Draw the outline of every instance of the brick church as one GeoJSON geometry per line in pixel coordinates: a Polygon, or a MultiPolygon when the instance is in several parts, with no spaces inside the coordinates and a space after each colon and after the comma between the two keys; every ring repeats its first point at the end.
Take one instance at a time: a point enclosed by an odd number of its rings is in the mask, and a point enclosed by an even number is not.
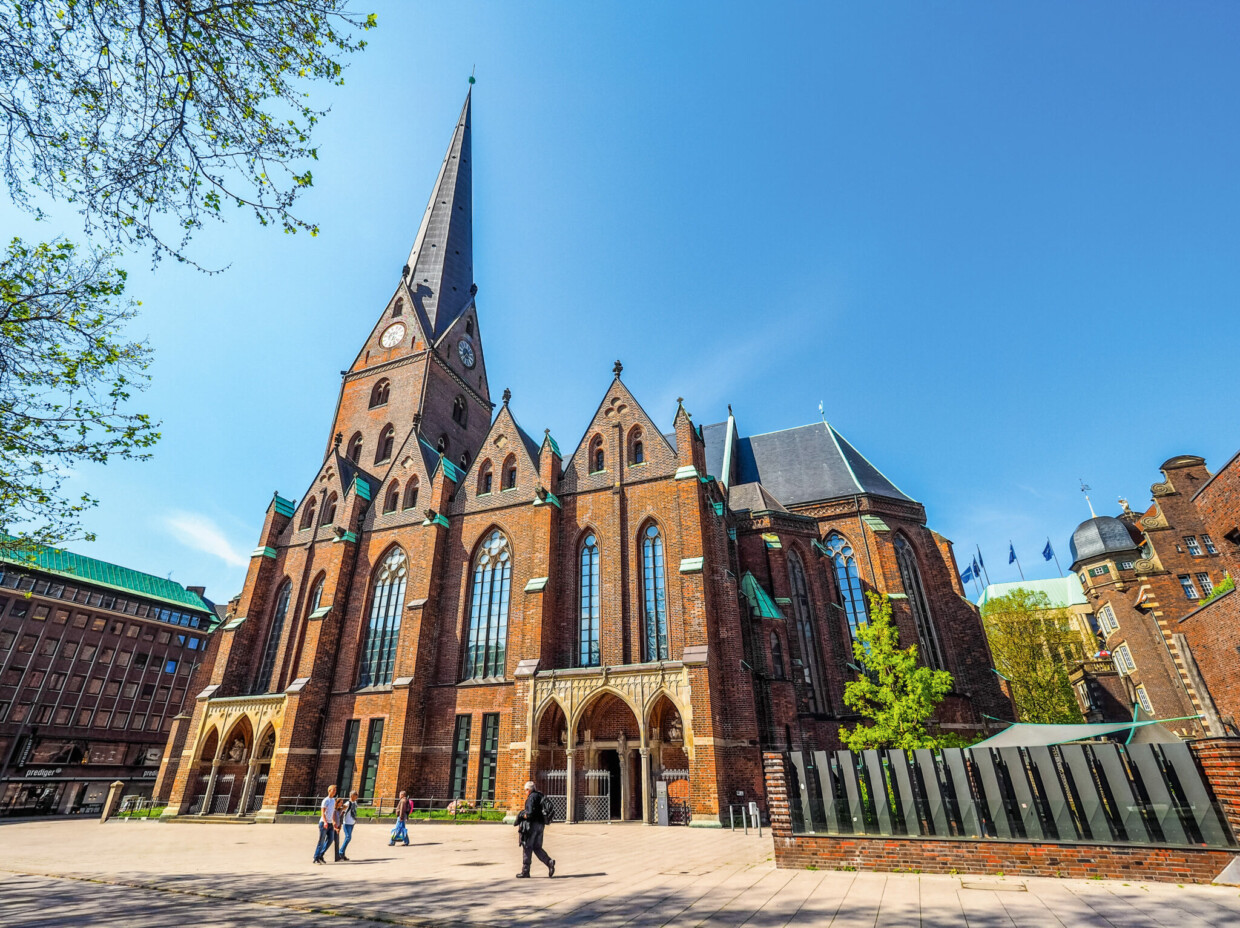
{"type": "Polygon", "coordinates": [[[299,502],[273,497],[241,593],[218,637],[209,683],[170,736],[160,791],[171,796],[166,815],[220,813],[272,818],[293,797],[322,795],[330,783],[372,797],[466,798],[514,809],[531,777],[575,819],[656,820],[718,826],[733,802],[762,798],[762,747],[833,749],[839,725],[854,723],[842,691],[852,673],[851,634],[865,614],[865,590],[889,593],[903,642],[918,642],[923,660],[954,674],[955,690],[940,707],[938,724],[968,734],[1011,712],[994,675],[977,611],[964,597],[950,542],[927,527],[924,506],[906,495],[826,422],[746,437],[735,417],[702,426],[679,404],[670,422],[646,410],[624,384],[620,364],[595,387],[599,401],[576,448],[520,426],[506,389],[498,406],[491,398],[472,254],[471,103],[467,97],[405,267],[343,380],[322,459],[299,502]]]}

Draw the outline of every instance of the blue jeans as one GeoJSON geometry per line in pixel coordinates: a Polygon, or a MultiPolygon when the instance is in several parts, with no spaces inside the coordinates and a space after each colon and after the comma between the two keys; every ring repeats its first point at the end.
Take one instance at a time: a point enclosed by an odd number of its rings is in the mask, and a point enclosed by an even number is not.
{"type": "Polygon", "coordinates": [[[342,827],[344,835],[344,839],[340,847],[339,852],[340,856],[344,857],[352,835],[354,824],[344,823],[342,827]]]}
{"type": "Polygon", "coordinates": [[[315,860],[321,859],[328,848],[332,845],[334,829],[331,825],[325,825],[321,820],[319,823],[319,838],[314,857],[315,860]]]}

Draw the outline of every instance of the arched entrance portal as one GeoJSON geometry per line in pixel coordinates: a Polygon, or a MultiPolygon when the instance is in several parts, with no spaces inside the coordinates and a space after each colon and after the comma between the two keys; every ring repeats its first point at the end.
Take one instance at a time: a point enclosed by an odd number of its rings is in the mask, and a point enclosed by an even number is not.
{"type": "Polygon", "coordinates": [[[187,814],[199,815],[204,813],[204,806],[211,783],[211,776],[219,746],[219,731],[213,727],[204,740],[194,768],[188,788],[191,798],[187,814]]]}
{"type": "Polygon", "coordinates": [[[579,713],[574,729],[574,752],[568,768],[572,771],[575,819],[580,821],[639,820],[644,806],[641,793],[642,771],[641,755],[642,733],[638,717],[626,700],[616,693],[604,690],[586,704],[579,713]]]}
{"type": "Polygon", "coordinates": [[[565,822],[567,815],[567,719],[558,702],[551,700],[544,708],[536,726],[536,738],[532,769],[534,779],[540,791],[550,798],[556,809],[556,820],[565,822]]]}
{"type": "Polygon", "coordinates": [[[652,773],[656,791],[656,820],[662,823],[664,813],[668,824],[689,824],[691,817],[690,784],[690,762],[683,720],[679,711],[666,694],[660,694],[651,706],[647,721],[652,773]]]}

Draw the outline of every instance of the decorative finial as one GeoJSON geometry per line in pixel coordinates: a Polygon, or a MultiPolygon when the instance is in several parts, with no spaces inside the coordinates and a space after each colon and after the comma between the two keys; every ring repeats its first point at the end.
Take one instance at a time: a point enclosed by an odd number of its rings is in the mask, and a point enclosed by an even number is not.
{"type": "Polygon", "coordinates": [[[1096,514],[1093,507],[1089,494],[1091,487],[1084,483],[1083,479],[1081,479],[1080,484],[1081,491],[1084,495],[1091,514],[1091,518],[1096,518],[1096,514]]]}
{"type": "Polygon", "coordinates": [[[678,408],[679,407],[683,407],[684,398],[682,397],[677,397],[678,408]]]}
{"type": "Polygon", "coordinates": [[[730,402],[727,406],[729,417],[733,417],[733,410],[731,405],[730,402]]]}
{"type": "Polygon", "coordinates": [[[334,437],[333,442],[333,451],[338,450],[342,442],[343,438],[342,432],[337,432],[334,437]]]}
{"type": "Polygon", "coordinates": [[[509,388],[505,388],[502,395],[503,400],[503,404],[506,408],[509,404],[512,396],[512,392],[509,388]]]}
{"type": "Polygon", "coordinates": [[[475,84],[475,78],[474,74],[476,70],[476,65],[471,70],[471,74],[468,79],[468,82],[471,86],[475,84]]]}
{"type": "Polygon", "coordinates": [[[403,280],[408,277],[410,269],[408,264],[403,266],[401,275],[403,280]]]}
{"type": "Polygon", "coordinates": [[[622,362],[620,360],[616,360],[613,366],[613,372],[616,378],[619,378],[622,372],[623,368],[622,362]]]}
{"type": "Polygon", "coordinates": [[[414,412],[412,419],[412,425],[415,431],[419,428],[422,417],[422,414],[419,412],[414,412]]]}

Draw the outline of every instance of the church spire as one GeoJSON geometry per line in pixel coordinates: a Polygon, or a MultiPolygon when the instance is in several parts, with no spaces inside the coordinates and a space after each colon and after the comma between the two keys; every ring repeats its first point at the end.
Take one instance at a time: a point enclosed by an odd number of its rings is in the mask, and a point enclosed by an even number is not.
{"type": "Polygon", "coordinates": [[[436,341],[471,303],[473,292],[471,131],[471,85],[407,262],[409,270],[407,280],[416,310],[430,339],[436,341]]]}

